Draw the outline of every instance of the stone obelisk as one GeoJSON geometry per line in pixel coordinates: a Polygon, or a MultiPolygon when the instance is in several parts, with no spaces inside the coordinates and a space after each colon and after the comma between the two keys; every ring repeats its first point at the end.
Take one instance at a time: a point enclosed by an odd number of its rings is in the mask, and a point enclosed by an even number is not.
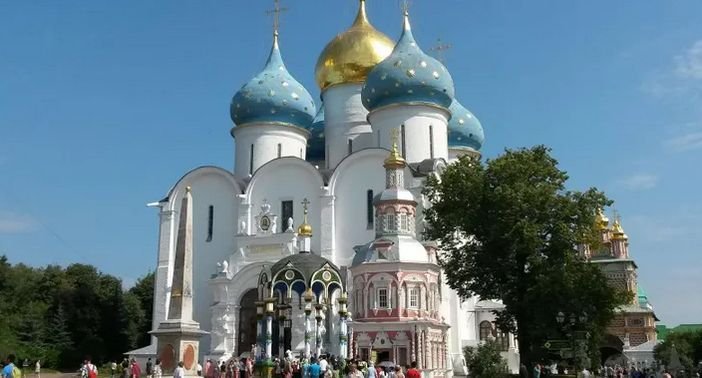
{"type": "Polygon", "coordinates": [[[158,356],[161,361],[164,375],[171,375],[179,362],[183,363],[186,376],[196,376],[199,351],[199,338],[207,332],[201,330],[198,322],[193,320],[192,275],[193,260],[192,255],[192,199],[191,190],[188,186],[182,199],[177,238],[176,249],[168,315],[166,319],[160,323],[158,328],[150,332],[157,337],[157,350],[158,356]]]}

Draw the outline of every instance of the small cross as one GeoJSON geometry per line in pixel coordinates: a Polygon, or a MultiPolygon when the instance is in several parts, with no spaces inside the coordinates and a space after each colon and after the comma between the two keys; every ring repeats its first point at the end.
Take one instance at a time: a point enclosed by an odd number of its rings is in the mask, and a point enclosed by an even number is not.
{"type": "Polygon", "coordinates": [[[445,51],[449,50],[452,46],[450,44],[446,44],[442,43],[441,39],[439,37],[437,40],[437,45],[431,48],[430,47],[430,51],[436,52],[435,53],[437,57],[440,62],[445,63],[445,51]]]}
{"type": "Polygon", "coordinates": [[[401,3],[400,6],[402,10],[405,15],[409,14],[409,8],[411,7],[411,3],[410,0],[401,0],[400,3],[401,3]]]}
{"type": "Polygon", "coordinates": [[[307,213],[308,207],[308,206],[310,203],[310,201],[306,198],[304,198],[302,202],[301,202],[303,206],[305,213],[307,213]]]}
{"type": "Polygon", "coordinates": [[[266,11],[267,16],[268,15],[273,15],[273,22],[274,32],[278,32],[280,24],[280,14],[288,10],[288,8],[284,7],[280,8],[280,0],[274,0],[274,8],[266,11]]]}
{"type": "Polygon", "coordinates": [[[616,221],[620,221],[620,217],[619,212],[615,209],[613,209],[613,217],[616,221]]]}
{"type": "Polygon", "coordinates": [[[390,132],[391,136],[391,140],[393,145],[396,146],[398,145],[399,137],[400,132],[398,128],[392,128],[390,132]]]}

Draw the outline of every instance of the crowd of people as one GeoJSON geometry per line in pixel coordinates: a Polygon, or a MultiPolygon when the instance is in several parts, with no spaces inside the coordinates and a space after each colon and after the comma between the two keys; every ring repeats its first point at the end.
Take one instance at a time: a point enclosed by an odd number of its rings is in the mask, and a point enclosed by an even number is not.
{"type": "MultiPolygon", "coordinates": [[[[386,364],[379,366],[372,363],[354,359],[343,360],[333,355],[298,359],[289,350],[284,358],[276,358],[272,360],[275,378],[393,378],[422,378],[416,363],[405,366],[386,364]]],[[[207,360],[205,366],[197,365],[197,374],[206,378],[254,378],[255,362],[250,358],[232,358],[228,360],[219,362],[207,360]]],[[[183,373],[182,361],[174,373],[174,378],[183,378],[183,373]]]]}
{"type": "MultiPolygon", "coordinates": [[[[603,366],[592,372],[586,368],[576,372],[575,375],[582,378],[593,378],[597,377],[606,378],[687,378],[689,377],[698,378],[702,376],[702,371],[694,372],[672,372],[668,369],[640,368],[633,366],[629,368],[622,366],[617,365],[613,366],[603,366]]],[[[568,369],[556,364],[550,365],[545,365],[535,364],[533,371],[533,378],[539,378],[563,374],[566,375],[569,373],[568,369]]],[[[528,377],[528,372],[525,365],[520,365],[520,377],[528,377]]]]}

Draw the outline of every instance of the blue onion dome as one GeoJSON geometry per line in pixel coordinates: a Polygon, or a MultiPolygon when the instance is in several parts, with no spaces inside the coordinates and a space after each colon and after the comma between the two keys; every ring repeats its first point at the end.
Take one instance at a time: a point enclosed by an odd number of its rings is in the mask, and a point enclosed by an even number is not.
{"type": "Polygon", "coordinates": [[[405,12],[404,19],[403,33],[391,54],[369,73],[362,91],[362,97],[363,105],[370,111],[382,107],[395,104],[421,104],[438,106],[447,110],[452,102],[455,93],[453,81],[450,74],[442,63],[422,51],[417,44],[412,33],[407,12],[405,12]]]}
{"type": "Polygon", "coordinates": [[[230,115],[235,124],[240,127],[250,123],[271,123],[308,128],[311,124],[316,111],[314,102],[308,91],[288,73],[281,56],[278,44],[278,36],[277,31],[274,35],[273,45],[264,69],[243,86],[234,96],[230,108],[230,115]]]}
{"type": "Polygon", "coordinates": [[[310,136],[307,142],[306,159],[307,161],[318,162],[325,160],[325,145],[324,122],[324,106],[321,105],[311,125],[308,129],[310,136]]]}
{"type": "Polygon", "coordinates": [[[454,99],[449,108],[451,114],[451,118],[448,124],[448,144],[449,148],[456,148],[467,147],[479,152],[484,142],[484,131],[482,126],[478,119],[467,109],[456,100],[454,99]]]}

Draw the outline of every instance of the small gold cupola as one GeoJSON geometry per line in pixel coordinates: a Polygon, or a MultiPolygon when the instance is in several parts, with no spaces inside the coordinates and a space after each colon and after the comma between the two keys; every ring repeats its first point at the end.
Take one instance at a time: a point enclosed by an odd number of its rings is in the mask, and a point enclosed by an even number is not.
{"type": "Polygon", "coordinates": [[[596,215],[596,224],[599,230],[605,230],[608,228],[609,224],[609,220],[605,214],[604,213],[602,208],[599,208],[596,215]]]}
{"type": "Polygon", "coordinates": [[[617,217],[614,222],[612,226],[612,239],[615,240],[626,240],[629,238],[628,237],[625,233],[621,224],[619,217],[617,217]]]}
{"type": "Polygon", "coordinates": [[[406,166],[406,162],[402,156],[399,152],[398,147],[398,136],[399,132],[396,128],[391,131],[392,145],[391,150],[389,155],[384,161],[384,167],[388,169],[399,168],[403,168],[406,166]]]}
{"type": "Polygon", "coordinates": [[[308,207],[309,201],[305,198],[306,199],[302,202],[304,211],[304,215],[303,222],[298,228],[298,235],[302,237],[312,237],[313,233],[313,231],[312,227],[308,222],[308,207]]]}

